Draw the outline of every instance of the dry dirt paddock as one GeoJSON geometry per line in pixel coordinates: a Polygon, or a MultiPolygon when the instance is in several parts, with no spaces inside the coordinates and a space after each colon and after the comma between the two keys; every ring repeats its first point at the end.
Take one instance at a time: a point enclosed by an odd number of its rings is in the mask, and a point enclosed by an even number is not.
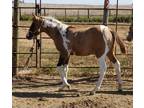
{"type": "MultiPolygon", "coordinates": [[[[132,69],[126,71],[122,70],[123,86],[123,92],[118,92],[117,89],[117,85],[115,79],[115,74],[111,73],[109,69],[108,72],[107,72],[101,87],[100,91],[99,91],[94,95],[90,96],[89,93],[95,86],[95,82],[97,81],[98,77],[97,72],[90,73],[89,71],[93,71],[92,69],[81,69],[79,71],[74,69],[70,69],[70,73],[68,77],[68,81],[71,85],[71,90],[66,89],[63,91],[58,91],[58,89],[61,83],[60,77],[59,76],[55,69],[49,70],[54,72],[54,74],[50,73],[51,74],[45,74],[41,72],[39,74],[22,76],[20,77],[14,77],[13,80],[12,98],[13,100],[13,108],[132,108],[133,106],[133,78],[132,69]],[[86,72],[86,74],[82,74],[79,72],[81,71],[86,72]],[[125,73],[130,73],[126,75],[125,74],[125,73]]],[[[128,27],[119,27],[118,30],[119,35],[120,35],[123,39],[128,30],[128,27]]],[[[123,65],[128,65],[132,68],[132,57],[130,57],[124,62],[122,62],[126,59],[122,59],[120,60],[122,64],[123,65]],[[125,62],[129,60],[129,63],[125,62]]],[[[89,61],[88,60],[82,61],[78,63],[75,61],[79,61],[76,59],[72,59],[74,60],[71,60],[73,66],[80,64],[80,65],[84,65],[89,63],[89,61]]],[[[26,34],[27,29],[20,29],[20,34],[21,36],[26,34]]],[[[90,63],[90,65],[94,64],[94,62],[92,58],[90,63]]],[[[132,52],[132,48],[131,46],[131,51],[129,52],[132,52]]],[[[32,71],[39,70],[37,69],[36,69],[32,71]]],[[[25,22],[21,24],[26,24],[25,22]]],[[[80,26],[78,27],[84,27],[82,26],[78,25],[80,26]]],[[[97,69],[94,71],[98,71],[97,69]]],[[[129,57],[124,57],[127,58],[129,57]]],[[[54,64],[55,66],[55,61],[54,64]]]]}

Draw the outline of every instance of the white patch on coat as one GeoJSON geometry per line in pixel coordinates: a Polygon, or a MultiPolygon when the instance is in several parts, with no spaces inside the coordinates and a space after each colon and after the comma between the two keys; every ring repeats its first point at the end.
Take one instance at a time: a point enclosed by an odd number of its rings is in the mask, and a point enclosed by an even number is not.
{"type": "Polygon", "coordinates": [[[52,22],[49,20],[44,20],[43,26],[44,28],[49,27],[55,28],[57,25],[57,24],[52,22]]]}
{"type": "Polygon", "coordinates": [[[115,64],[113,64],[115,68],[117,77],[117,80],[119,84],[122,84],[121,73],[120,62],[117,60],[115,64]]]}
{"type": "Polygon", "coordinates": [[[103,37],[105,44],[105,52],[103,53],[107,53],[109,50],[107,42],[107,40],[106,37],[107,39],[106,35],[108,34],[105,33],[105,29],[108,29],[108,27],[103,25],[100,25],[100,29],[103,35],[103,37]]]}
{"type": "Polygon", "coordinates": [[[57,70],[60,74],[62,82],[63,82],[63,86],[68,85],[69,85],[67,81],[67,75],[68,69],[68,65],[63,65],[65,66],[61,65],[63,66],[57,66],[57,70]]]}
{"type": "Polygon", "coordinates": [[[97,90],[99,90],[101,86],[102,82],[104,78],[105,73],[107,69],[107,66],[105,61],[106,57],[106,52],[99,58],[98,59],[98,63],[100,67],[99,72],[99,78],[97,82],[96,83],[97,90]]]}
{"type": "Polygon", "coordinates": [[[95,87],[94,92],[95,90],[99,90],[101,86],[103,79],[107,68],[106,61],[105,63],[106,56],[109,50],[106,39],[105,29],[107,29],[109,28],[103,25],[100,25],[100,29],[103,35],[104,43],[105,41],[105,50],[103,55],[99,58],[98,59],[98,63],[100,67],[99,72],[100,70],[100,75],[98,80],[96,84],[96,89],[95,87]]]}
{"type": "Polygon", "coordinates": [[[68,51],[66,52],[70,52],[70,51],[68,47],[68,43],[70,43],[70,42],[66,37],[67,28],[69,27],[69,26],[59,21],[52,17],[46,17],[45,16],[44,21],[43,27],[46,27],[44,28],[49,27],[55,28],[56,26],[59,31],[63,40],[63,44],[64,48],[68,51]]]}

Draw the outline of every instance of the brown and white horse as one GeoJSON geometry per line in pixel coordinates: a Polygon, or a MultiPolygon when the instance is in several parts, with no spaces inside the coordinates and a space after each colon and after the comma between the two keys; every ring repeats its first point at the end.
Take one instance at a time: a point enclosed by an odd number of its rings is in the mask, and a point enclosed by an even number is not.
{"type": "Polygon", "coordinates": [[[95,92],[96,91],[100,89],[103,80],[107,67],[105,60],[107,56],[109,59],[113,64],[116,70],[117,79],[118,85],[118,89],[122,91],[122,86],[121,71],[120,64],[118,60],[115,56],[114,51],[115,47],[115,43],[117,42],[123,54],[124,53],[126,52],[125,47],[123,43],[117,34],[117,33],[111,30],[106,26],[103,25],[95,26],[88,28],[80,29],[82,28],[76,29],[75,27],[69,26],[57,20],[52,17],[39,17],[34,15],[33,17],[33,21],[28,32],[26,36],[27,39],[34,39],[39,33],[44,32],[48,34],[53,40],[57,49],[60,53],[59,60],[57,65],[57,69],[61,77],[61,79],[63,83],[60,89],[61,90],[65,88],[63,87],[67,87],[70,88],[70,85],[67,80],[68,65],[69,61],[70,55],[85,56],[91,55],[91,54],[95,55],[98,59],[98,63],[100,67],[99,72],[100,70],[99,76],[100,74],[98,81],[96,82],[96,86],[92,91],[91,93],[94,94],[95,92]]]}

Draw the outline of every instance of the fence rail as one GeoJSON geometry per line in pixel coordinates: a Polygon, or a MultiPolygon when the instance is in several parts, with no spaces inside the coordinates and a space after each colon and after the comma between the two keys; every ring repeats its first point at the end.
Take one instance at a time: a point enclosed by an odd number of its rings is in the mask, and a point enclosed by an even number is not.
{"type": "MultiPolygon", "coordinates": [[[[60,12],[62,13],[57,16],[64,16],[66,17],[70,15],[71,14],[66,12],[70,10],[73,11],[74,11],[74,10],[78,12],[75,12],[75,16],[76,14],[77,16],[78,17],[80,13],[79,11],[87,11],[85,12],[84,12],[80,15],[85,15],[83,14],[87,15],[88,19],[92,14],[92,12],[90,14],[90,11],[94,11],[94,10],[97,11],[101,11],[100,13],[102,14],[98,14],[95,12],[93,12],[93,15],[103,15],[103,8],[55,8],[41,7],[41,15],[47,16],[45,15],[52,15],[48,12],[46,12],[51,10],[55,11],[59,11],[61,10],[64,12],[60,12]]],[[[36,7],[18,7],[19,11],[19,15],[22,16],[24,14],[28,14],[30,15],[35,12],[36,7]],[[25,11],[23,10],[27,10],[30,9],[29,11],[25,11]]],[[[128,12],[129,10],[129,13],[125,13],[125,15],[130,14],[132,14],[132,10],[134,9],[128,8],[124,8],[126,9],[121,8],[115,9],[116,8],[111,8],[107,11],[109,11],[109,16],[114,15],[112,14],[117,14],[113,11],[119,10],[117,11],[126,11],[128,12]]],[[[57,13],[55,12],[50,12],[53,13],[57,13]]],[[[14,10],[14,7],[13,8],[14,10]]]]}

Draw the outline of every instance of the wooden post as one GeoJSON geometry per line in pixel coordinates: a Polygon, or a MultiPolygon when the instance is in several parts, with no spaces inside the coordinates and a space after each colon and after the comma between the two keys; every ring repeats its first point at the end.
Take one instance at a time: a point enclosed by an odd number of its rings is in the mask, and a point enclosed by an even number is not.
{"type": "Polygon", "coordinates": [[[108,21],[108,14],[109,4],[109,0],[105,0],[104,3],[104,8],[103,21],[103,25],[106,25],[107,27],[108,21]]]}
{"type": "Polygon", "coordinates": [[[13,37],[12,50],[13,54],[12,59],[12,68],[13,66],[12,70],[12,74],[13,76],[16,75],[17,71],[17,60],[18,58],[16,52],[17,54],[17,47],[18,41],[17,43],[18,33],[18,29],[19,19],[19,15],[18,8],[19,0],[14,0],[14,11],[13,15],[14,13],[13,18],[13,37]]]}

